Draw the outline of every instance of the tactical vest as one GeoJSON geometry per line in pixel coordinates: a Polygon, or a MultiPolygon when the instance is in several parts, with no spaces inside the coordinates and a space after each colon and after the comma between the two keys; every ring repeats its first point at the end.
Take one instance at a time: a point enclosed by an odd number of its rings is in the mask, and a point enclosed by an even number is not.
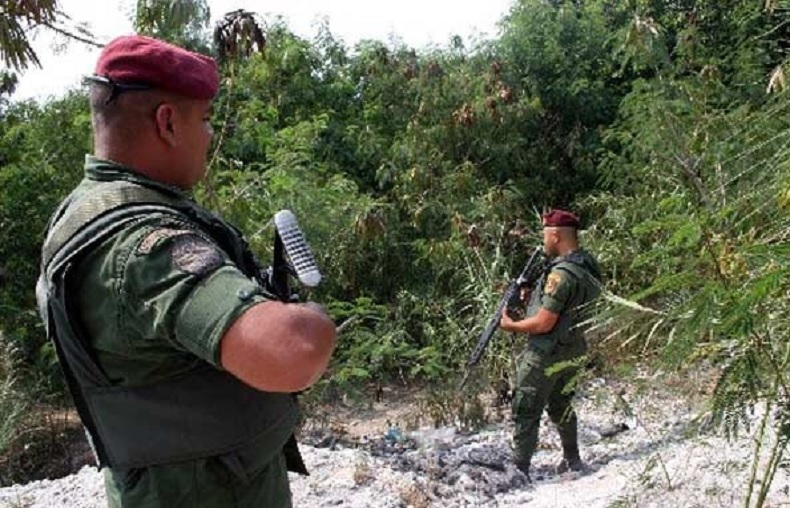
{"type": "Polygon", "coordinates": [[[600,283],[596,278],[584,265],[584,260],[581,254],[575,252],[568,255],[554,260],[547,264],[530,297],[527,313],[528,317],[537,314],[540,307],[547,276],[553,270],[562,270],[575,280],[577,291],[573,294],[560,315],[556,324],[549,332],[531,335],[530,340],[543,341],[551,347],[558,345],[569,346],[584,346],[584,331],[582,325],[586,319],[586,315],[590,304],[600,293],[600,283]]]}
{"type": "Polygon", "coordinates": [[[82,256],[124,228],[152,214],[159,214],[194,223],[211,236],[249,278],[258,278],[259,267],[245,240],[235,228],[185,199],[128,181],[113,181],[100,184],[85,195],[68,198],[51,219],[42,253],[42,271],[36,290],[39,309],[49,338],[53,341],[66,379],[100,467],[125,468],[150,466],[209,457],[241,450],[256,450],[265,461],[284,450],[289,470],[306,474],[293,433],[299,417],[298,406],[293,395],[262,392],[248,386],[230,374],[208,364],[175,379],[139,387],[114,386],[94,357],[88,340],[73,316],[75,303],[70,292],[71,278],[82,256]]]}

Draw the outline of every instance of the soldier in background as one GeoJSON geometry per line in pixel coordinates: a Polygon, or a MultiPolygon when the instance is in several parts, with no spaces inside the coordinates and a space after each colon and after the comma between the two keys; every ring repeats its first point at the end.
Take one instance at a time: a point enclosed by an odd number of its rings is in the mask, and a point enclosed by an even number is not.
{"type": "Polygon", "coordinates": [[[563,451],[563,459],[557,467],[557,474],[568,470],[581,471],[585,468],[579,453],[577,434],[577,417],[571,404],[574,393],[572,383],[579,370],[578,361],[587,351],[581,323],[585,321],[585,310],[600,293],[600,270],[593,256],[579,247],[577,232],[580,226],[578,217],[568,211],[554,210],[542,216],[544,252],[550,259],[535,286],[529,293],[526,317],[516,322],[504,311],[500,324],[502,330],[526,334],[525,351],[520,359],[513,402],[514,436],[514,458],[516,466],[529,477],[530,462],[538,444],[538,433],[541,415],[545,407],[560,435],[563,451]]]}

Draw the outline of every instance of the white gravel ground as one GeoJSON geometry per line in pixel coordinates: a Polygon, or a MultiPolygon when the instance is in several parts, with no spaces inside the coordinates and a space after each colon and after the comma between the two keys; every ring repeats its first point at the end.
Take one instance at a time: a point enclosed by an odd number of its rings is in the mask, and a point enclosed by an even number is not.
{"type": "MultiPolygon", "coordinates": [[[[374,439],[397,447],[398,443],[414,444],[406,453],[387,454],[373,448],[352,448],[335,442],[331,447],[301,446],[311,477],[292,476],[293,504],[298,507],[367,507],[374,508],[417,507],[570,507],[574,508],[727,507],[744,506],[761,412],[759,408],[749,418],[751,428],[730,441],[709,427],[698,433],[695,422],[704,421],[698,409],[681,399],[656,394],[635,398],[630,405],[617,404],[616,389],[599,379],[588,385],[578,403],[581,422],[580,438],[588,473],[557,476],[548,473],[561,454],[555,431],[546,421],[541,430],[541,448],[534,460],[536,483],[531,487],[523,485],[523,477],[509,464],[510,423],[499,423],[473,435],[464,435],[452,427],[406,432],[395,428],[389,439],[374,439]],[[626,424],[629,429],[608,437],[601,437],[614,424],[626,424]]],[[[0,489],[0,508],[97,508],[105,505],[101,474],[93,467],[85,467],[77,473],[61,479],[32,482],[0,489]]],[[[790,465],[786,458],[773,481],[764,507],[790,507],[790,465]]],[[[764,439],[763,453],[773,441],[773,434],[764,439]]],[[[756,483],[751,506],[762,483],[756,483]]],[[[757,473],[763,472],[764,459],[757,473]]]]}

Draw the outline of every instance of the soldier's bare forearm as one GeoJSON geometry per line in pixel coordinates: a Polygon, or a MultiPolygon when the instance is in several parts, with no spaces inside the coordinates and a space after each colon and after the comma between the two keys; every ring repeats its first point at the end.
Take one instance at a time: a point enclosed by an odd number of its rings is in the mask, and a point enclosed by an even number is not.
{"type": "Polygon", "coordinates": [[[335,345],[336,332],[334,322],[315,304],[294,305],[273,301],[257,304],[239,317],[223,336],[221,344],[221,363],[224,368],[249,385],[262,391],[281,392],[296,392],[306,389],[316,381],[325,370],[335,345]]]}
{"type": "Polygon", "coordinates": [[[541,308],[537,314],[515,322],[511,319],[503,320],[500,326],[504,330],[518,333],[535,334],[541,334],[546,333],[552,330],[558,320],[559,315],[551,311],[541,308]]]}

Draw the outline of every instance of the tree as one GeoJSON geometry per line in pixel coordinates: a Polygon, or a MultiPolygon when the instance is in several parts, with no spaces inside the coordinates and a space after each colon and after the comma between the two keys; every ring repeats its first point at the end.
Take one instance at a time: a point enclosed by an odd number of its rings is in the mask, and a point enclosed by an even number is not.
{"type": "Polygon", "coordinates": [[[210,18],[210,10],[205,0],[138,0],[134,16],[132,20],[135,28],[138,33],[161,39],[192,50],[207,53],[208,49],[204,31],[208,26],[210,18]]]}
{"type": "Polygon", "coordinates": [[[59,374],[51,344],[47,343],[37,314],[33,289],[38,275],[41,246],[48,219],[59,202],[81,178],[84,156],[91,148],[90,125],[87,97],[83,91],[73,91],[64,97],[41,106],[31,101],[16,103],[10,106],[0,119],[0,225],[3,235],[0,245],[0,263],[7,276],[0,286],[0,331],[21,353],[32,369],[38,391],[44,391],[58,385],[59,374]]]}
{"type": "Polygon", "coordinates": [[[26,69],[30,63],[40,67],[39,58],[31,46],[27,31],[37,26],[50,24],[58,18],[57,4],[55,0],[44,0],[32,2],[23,2],[12,0],[0,0],[0,53],[5,63],[9,67],[17,69],[26,69]]]}
{"type": "Polygon", "coordinates": [[[230,59],[248,57],[253,53],[254,47],[262,55],[266,44],[266,38],[254,15],[244,10],[237,10],[226,14],[224,18],[217,23],[214,29],[213,38],[221,62],[230,59]]]}
{"type": "Polygon", "coordinates": [[[6,66],[13,69],[24,70],[31,64],[41,67],[38,56],[31,46],[29,35],[31,31],[39,27],[44,27],[68,38],[99,47],[90,33],[78,26],[67,26],[63,23],[71,19],[57,8],[57,0],[36,0],[30,1],[8,0],[0,0],[0,55],[6,66]]]}
{"type": "MultiPolygon", "coordinates": [[[[3,112],[9,102],[9,98],[14,92],[18,84],[18,79],[15,73],[4,70],[0,71],[0,118],[2,118],[3,112]]],[[[0,165],[2,165],[2,157],[0,157],[0,165]]]]}

